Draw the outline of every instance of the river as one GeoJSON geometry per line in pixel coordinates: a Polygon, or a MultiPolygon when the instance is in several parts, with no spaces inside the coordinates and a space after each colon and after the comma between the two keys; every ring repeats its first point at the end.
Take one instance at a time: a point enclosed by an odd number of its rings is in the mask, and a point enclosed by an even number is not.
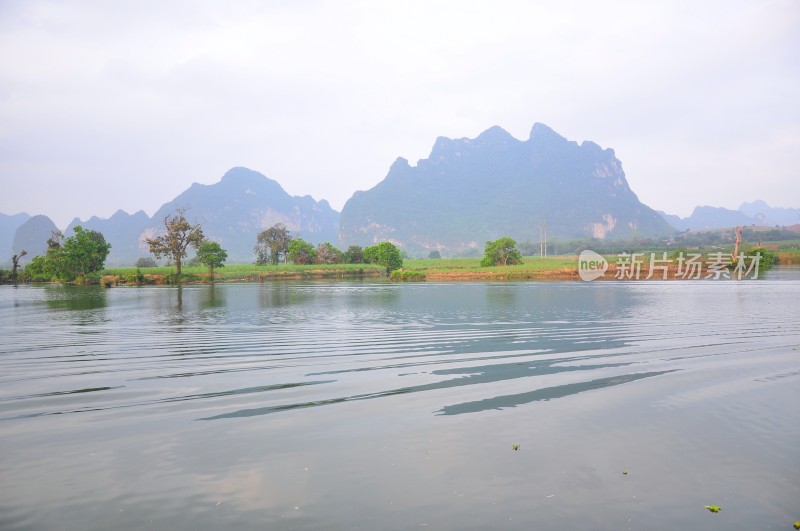
{"type": "Polygon", "coordinates": [[[56,286],[0,286],[0,530],[435,529],[664,529],[788,529],[800,516],[800,270],[790,268],[754,281],[443,283],[332,282],[262,283],[107,288],[56,286]],[[705,509],[706,504],[723,507],[716,515],[705,509]]]}

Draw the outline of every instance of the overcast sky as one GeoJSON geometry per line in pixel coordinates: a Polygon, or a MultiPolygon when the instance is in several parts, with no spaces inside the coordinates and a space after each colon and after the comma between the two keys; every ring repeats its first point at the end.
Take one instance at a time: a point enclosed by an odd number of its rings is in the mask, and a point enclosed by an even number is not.
{"type": "Polygon", "coordinates": [[[648,206],[685,216],[699,203],[738,209],[740,202],[764,199],[773,206],[800,207],[800,3],[795,0],[619,2],[577,1],[407,1],[265,2],[0,0],[0,213],[47,214],[63,229],[72,218],[107,217],[120,208],[132,213],[143,208],[148,215],[195,182],[214,184],[232,166],[247,166],[276,180],[290,193],[328,200],[339,211],[354,191],[369,189],[381,181],[398,155],[414,162],[427,157],[437,136],[471,137],[496,124],[525,141],[534,122],[543,122],[570,140],[590,140],[615,149],[632,188],[648,206]]]}

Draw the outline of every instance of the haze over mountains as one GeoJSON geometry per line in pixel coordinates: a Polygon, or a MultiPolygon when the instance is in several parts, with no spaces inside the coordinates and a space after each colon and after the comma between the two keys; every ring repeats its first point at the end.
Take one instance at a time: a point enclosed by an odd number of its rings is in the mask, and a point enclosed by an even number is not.
{"type": "MultiPolygon", "coordinates": [[[[600,238],[607,239],[670,235],[677,230],[725,228],[740,225],[789,225],[800,223],[800,208],[772,208],[761,200],[742,204],[738,211],[699,205],[687,219],[656,211],[641,203],[628,184],[622,166],[612,149],[604,149],[589,140],[579,144],[564,138],[543,124],[534,124],[528,140],[517,140],[500,127],[492,127],[474,139],[437,138],[429,157],[412,165],[401,157],[392,164],[386,177],[371,190],[355,192],[339,214],[324,200],[289,195],[276,181],[248,168],[231,168],[216,185],[196,184],[162,206],[151,218],[142,210],[131,215],[121,210],[106,219],[73,220],[64,231],[69,235],[76,225],[103,233],[112,246],[107,266],[132,265],[139,257],[150,256],[146,240],[162,231],[164,218],[183,208],[189,221],[201,224],[207,237],[220,243],[228,252],[229,262],[254,262],[253,248],[257,233],[281,221],[293,234],[313,243],[331,242],[343,249],[352,244],[366,246],[388,239],[414,256],[425,256],[433,249],[446,256],[481,253],[485,242],[505,235],[521,241],[538,241],[540,224],[546,223],[548,239],[600,238]]],[[[0,264],[10,262],[11,255],[25,248],[31,257],[45,252],[47,239],[56,225],[46,216],[0,214],[0,264]]]]}

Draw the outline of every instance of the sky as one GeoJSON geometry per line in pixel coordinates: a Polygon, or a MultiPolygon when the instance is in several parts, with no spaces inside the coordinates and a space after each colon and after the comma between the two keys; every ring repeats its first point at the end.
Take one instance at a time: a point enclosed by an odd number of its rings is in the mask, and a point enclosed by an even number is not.
{"type": "Polygon", "coordinates": [[[428,156],[437,136],[473,138],[495,124],[524,141],[537,121],[573,141],[589,140],[616,151],[632,189],[647,206],[686,217],[697,204],[737,208],[742,202],[763,199],[773,206],[800,207],[800,1],[706,1],[435,1],[140,1],[0,0],[0,213],[47,214],[62,230],[73,218],[108,217],[119,209],[150,214],[194,183],[213,184],[231,167],[246,166],[278,181],[291,195],[310,195],[340,210],[355,191],[378,185],[397,156],[415,162],[428,156]]]}

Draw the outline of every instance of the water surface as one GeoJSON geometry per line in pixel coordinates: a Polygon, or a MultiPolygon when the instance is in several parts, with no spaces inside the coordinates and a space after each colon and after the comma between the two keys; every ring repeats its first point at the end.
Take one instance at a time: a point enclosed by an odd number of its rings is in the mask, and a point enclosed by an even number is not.
{"type": "Polygon", "coordinates": [[[477,529],[788,529],[800,516],[800,282],[796,271],[783,271],[769,280],[733,282],[471,283],[458,284],[316,283],[231,284],[107,289],[57,286],[0,287],[0,529],[477,529]],[[711,503],[724,507],[718,515],[702,509],[711,503]]]}

